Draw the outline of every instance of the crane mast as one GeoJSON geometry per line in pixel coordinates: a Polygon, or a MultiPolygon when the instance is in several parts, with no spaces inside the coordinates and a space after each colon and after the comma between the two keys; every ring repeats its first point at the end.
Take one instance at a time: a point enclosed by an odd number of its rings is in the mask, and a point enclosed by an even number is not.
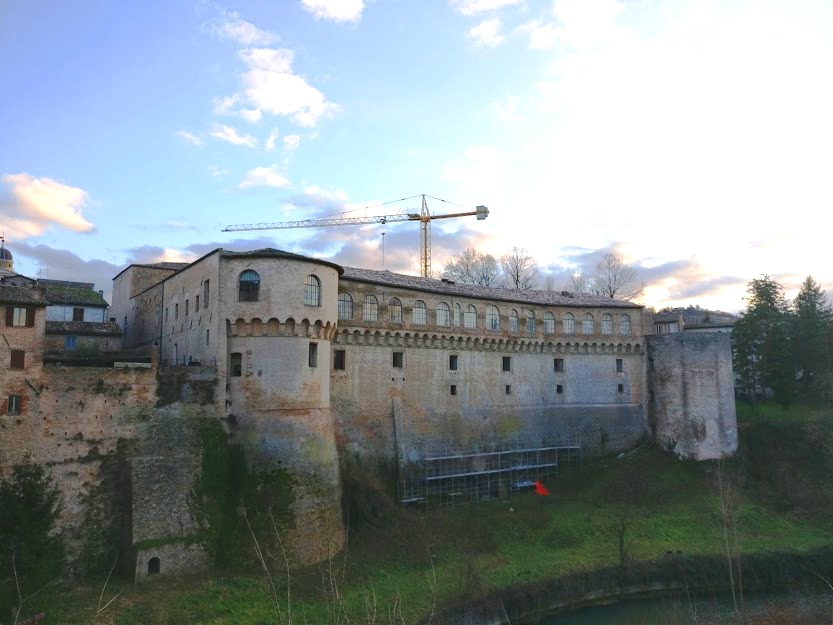
{"type": "Polygon", "coordinates": [[[487,206],[477,206],[476,210],[449,214],[431,215],[427,207],[426,195],[422,193],[422,203],[420,213],[400,213],[388,215],[380,215],[364,217],[347,217],[341,216],[333,218],[313,219],[279,222],[265,222],[259,223],[230,225],[224,228],[222,232],[231,232],[276,229],[289,229],[323,227],[333,227],[351,225],[383,224],[410,221],[419,221],[421,233],[420,260],[420,270],[423,277],[432,277],[431,260],[431,220],[471,216],[476,216],[477,220],[485,220],[489,213],[487,206]]]}

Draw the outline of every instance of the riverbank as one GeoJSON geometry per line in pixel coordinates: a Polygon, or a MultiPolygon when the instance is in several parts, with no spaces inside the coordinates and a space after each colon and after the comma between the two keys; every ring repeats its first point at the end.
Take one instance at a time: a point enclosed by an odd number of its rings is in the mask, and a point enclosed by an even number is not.
{"type": "MultiPolygon", "coordinates": [[[[598,583],[600,574],[636,577],[612,578],[614,587],[688,580],[704,574],[716,587],[727,579],[716,464],[679,461],[647,445],[634,454],[586,461],[583,471],[564,474],[549,484],[551,497],[524,496],[506,500],[432,511],[406,510],[377,501],[380,493],[371,493],[369,512],[353,518],[348,549],[323,566],[283,573],[279,560],[272,569],[279,609],[298,623],[432,623],[462,606],[486,605],[491,598],[519,606],[516,615],[539,614],[551,604],[557,584],[584,582],[589,590],[609,587],[598,583]],[[701,572],[680,577],[680,566],[701,572]]],[[[741,407],[741,449],[737,459],[722,464],[721,472],[732,486],[732,513],[737,521],[739,549],[747,563],[759,558],[822,557],[815,565],[825,569],[833,539],[833,522],[826,513],[833,501],[829,478],[833,432],[831,411],[807,410],[752,412],[741,407]]],[[[214,625],[278,623],[275,602],[263,574],[254,567],[249,571],[182,579],[159,579],[140,585],[111,582],[104,598],[123,593],[96,621],[118,625],[208,623],[214,625]]],[[[99,581],[83,587],[51,587],[27,603],[27,612],[44,611],[50,623],[91,623],[103,584],[99,581]]]]}

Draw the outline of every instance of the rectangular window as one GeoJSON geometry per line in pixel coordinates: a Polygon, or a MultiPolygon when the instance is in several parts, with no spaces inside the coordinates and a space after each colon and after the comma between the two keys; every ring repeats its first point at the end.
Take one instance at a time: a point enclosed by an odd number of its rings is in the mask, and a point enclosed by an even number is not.
{"type": "Polygon", "coordinates": [[[34,323],[34,310],[30,308],[6,306],[6,325],[10,327],[33,327],[34,323]]]}
{"type": "Polygon", "coordinates": [[[511,394],[511,385],[505,385],[505,394],[507,395],[511,394]]]}
{"type": "Polygon", "coordinates": [[[318,353],[317,347],[318,347],[317,343],[310,343],[308,353],[308,363],[309,367],[313,368],[317,367],[317,351],[318,353]]]}
{"type": "Polygon", "coordinates": [[[624,393],[624,384],[618,384],[618,393],[624,393]]]}
{"type": "Polygon", "coordinates": [[[175,315],[174,317],[176,321],[178,318],[178,311],[179,307],[177,302],[175,305],[175,315]]]}
{"type": "Polygon", "coordinates": [[[451,385],[450,388],[450,395],[456,395],[457,393],[457,386],[455,385],[451,385]]]}
{"type": "Polygon", "coordinates": [[[393,352],[392,357],[392,364],[393,368],[403,368],[404,352],[393,352]]]}
{"type": "Polygon", "coordinates": [[[208,308],[209,300],[209,280],[205,280],[203,286],[203,308],[206,309],[208,308]]]}
{"type": "Polygon", "coordinates": [[[196,295],[195,300],[195,312],[200,310],[200,296],[198,295],[196,295]]]}
{"type": "Polygon", "coordinates": [[[84,313],[85,311],[83,307],[73,307],[73,314],[72,321],[84,321],[84,313]]]}
{"type": "Polygon", "coordinates": [[[457,371],[458,369],[458,356],[456,355],[450,355],[449,358],[449,370],[453,371],[457,371]]]}
{"type": "Polygon", "coordinates": [[[24,350],[20,350],[12,349],[11,354],[10,369],[24,369],[25,363],[25,354],[24,350]]]}
{"type": "Polygon", "coordinates": [[[8,398],[7,410],[7,414],[12,415],[20,415],[21,413],[22,395],[10,395],[8,398]]]}
{"type": "Polygon", "coordinates": [[[554,361],[554,371],[557,372],[564,372],[564,359],[562,358],[555,358],[554,361]]]}
{"type": "Polygon", "coordinates": [[[187,317],[189,314],[189,301],[190,300],[186,299],[185,304],[185,316],[187,317]]]}
{"type": "Polygon", "coordinates": [[[231,377],[242,377],[242,353],[231,353],[231,369],[230,373],[231,377]]]}
{"type": "Polygon", "coordinates": [[[334,357],[333,366],[334,370],[346,370],[346,350],[334,350],[334,357]]]}
{"type": "Polygon", "coordinates": [[[559,385],[556,385],[556,393],[558,394],[562,394],[563,392],[563,385],[559,385]]]}
{"type": "Polygon", "coordinates": [[[504,356],[502,359],[502,371],[505,372],[510,372],[511,370],[511,357],[504,356]]]}
{"type": "Polygon", "coordinates": [[[65,337],[65,348],[69,350],[75,349],[76,345],[76,336],[72,335],[69,335],[65,337]]]}
{"type": "Polygon", "coordinates": [[[205,337],[206,345],[209,345],[210,341],[210,333],[209,329],[206,329],[205,333],[205,337]]]}
{"type": "Polygon", "coordinates": [[[616,372],[619,373],[623,373],[623,359],[616,359],[616,372]]]}
{"type": "Polygon", "coordinates": [[[169,320],[169,311],[168,307],[166,307],[164,313],[165,322],[168,322],[169,320]]]}

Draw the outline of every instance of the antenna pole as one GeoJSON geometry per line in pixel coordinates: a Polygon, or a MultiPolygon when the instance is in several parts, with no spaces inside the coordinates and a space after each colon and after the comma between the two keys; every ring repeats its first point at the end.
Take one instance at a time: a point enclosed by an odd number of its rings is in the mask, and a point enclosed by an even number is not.
{"type": "Polygon", "coordinates": [[[385,238],[386,232],[383,231],[381,234],[382,238],[382,245],[381,243],[382,251],[382,267],[384,270],[385,264],[385,238]]]}

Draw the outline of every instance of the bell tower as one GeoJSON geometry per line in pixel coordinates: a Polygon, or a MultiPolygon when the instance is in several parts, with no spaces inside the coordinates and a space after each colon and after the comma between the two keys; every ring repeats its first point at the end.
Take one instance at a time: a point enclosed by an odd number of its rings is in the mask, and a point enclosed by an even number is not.
{"type": "Polygon", "coordinates": [[[5,239],[3,235],[0,235],[0,273],[14,273],[14,267],[13,256],[10,251],[5,248],[5,239]]]}

